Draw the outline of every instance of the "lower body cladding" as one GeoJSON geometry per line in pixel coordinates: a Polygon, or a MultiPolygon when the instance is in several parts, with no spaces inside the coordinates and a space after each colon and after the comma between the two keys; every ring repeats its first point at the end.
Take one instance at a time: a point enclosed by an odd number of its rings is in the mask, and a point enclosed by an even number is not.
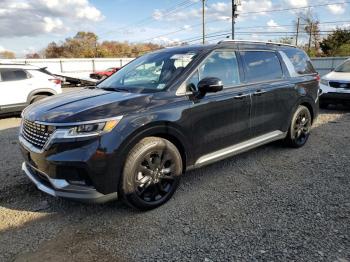
{"type": "Polygon", "coordinates": [[[21,151],[25,161],[22,165],[22,169],[27,176],[36,186],[40,190],[50,195],[89,203],[102,203],[117,199],[118,184],[119,180],[118,169],[118,165],[115,160],[116,155],[107,153],[100,149],[100,143],[99,139],[89,141],[54,144],[48,149],[41,152],[34,152],[28,148],[21,138],[20,142],[21,151]]]}

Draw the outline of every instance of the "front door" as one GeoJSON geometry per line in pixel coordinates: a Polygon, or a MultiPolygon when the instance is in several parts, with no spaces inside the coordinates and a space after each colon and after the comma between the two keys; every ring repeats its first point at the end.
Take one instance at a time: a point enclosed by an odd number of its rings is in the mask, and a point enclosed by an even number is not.
{"type": "Polygon", "coordinates": [[[190,114],[192,122],[194,152],[197,158],[203,157],[208,154],[212,154],[220,150],[227,148],[250,138],[249,126],[250,110],[251,103],[249,89],[240,85],[241,79],[235,52],[231,50],[218,50],[209,55],[189,80],[187,84],[192,84],[196,86],[200,80],[209,77],[216,77],[222,80],[225,89],[216,93],[209,93],[200,99],[194,99],[190,114]]]}

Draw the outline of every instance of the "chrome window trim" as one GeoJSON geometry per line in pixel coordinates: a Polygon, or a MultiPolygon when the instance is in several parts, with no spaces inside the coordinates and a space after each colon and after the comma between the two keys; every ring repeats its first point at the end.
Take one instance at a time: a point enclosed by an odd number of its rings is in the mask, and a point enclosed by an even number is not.
{"type": "Polygon", "coordinates": [[[205,61],[213,52],[218,51],[224,50],[236,52],[256,51],[261,52],[270,52],[275,53],[279,61],[281,68],[282,74],[282,78],[269,80],[260,81],[252,82],[242,82],[239,84],[232,86],[225,87],[224,89],[237,88],[258,84],[262,84],[267,83],[284,80],[286,79],[280,59],[277,55],[277,51],[275,50],[254,49],[244,49],[240,50],[232,48],[232,49],[228,48],[224,48],[222,49],[215,49],[210,52],[203,60],[184,81],[179,87],[176,92],[176,96],[189,96],[193,94],[193,92],[191,91],[186,90],[186,83],[196,72],[199,68],[205,61]]]}

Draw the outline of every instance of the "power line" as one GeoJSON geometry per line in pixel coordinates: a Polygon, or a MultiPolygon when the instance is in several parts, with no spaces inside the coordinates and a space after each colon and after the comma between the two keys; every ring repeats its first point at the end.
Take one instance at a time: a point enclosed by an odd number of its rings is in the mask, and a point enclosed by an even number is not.
{"type": "MultiPolygon", "coordinates": [[[[121,31],[134,26],[141,25],[149,24],[155,21],[152,15],[147,17],[133,23],[111,30],[108,31],[104,33],[100,34],[101,35],[111,34],[112,33],[121,31]]],[[[177,11],[190,7],[196,4],[198,4],[197,3],[190,0],[185,0],[187,1],[182,1],[179,3],[167,9],[166,8],[162,14],[164,16],[166,16],[172,14],[173,14],[177,11]]]]}
{"type": "MultiPolygon", "coordinates": [[[[293,25],[288,24],[289,25],[266,26],[255,26],[239,27],[236,29],[248,29],[255,28],[253,29],[274,28],[293,27],[295,26],[293,25]]],[[[346,21],[342,20],[344,21],[328,21],[320,23],[318,24],[321,25],[326,24],[345,23],[349,22],[350,24],[350,20],[346,21]]],[[[201,37],[197,36],[196,37],[186,38],[188,39],[183,39],[182,42],[188,42],[190,43],[196,41],[201,37]]],[[[225,30],[216,31],[206,35],[209,36],[213,34],[221,33],[225,33],[225,34],[229,32],[229,29],[225,29],[225,30]]],[[[252,31],[248,33],[254,34],[257,31],[252,31]]],[[[265,33],[273,33],[274,31],[269,32],[267,31],[262,32],[265,33]]],[[[308,25],[306,24],[300,24],[300,26],[304,25],[308,25]]],[[[296,33],[294,32],[293,32],[294,34],[296,33]]]]}
{"type": "MultiPolygon", "coordinates": [[[[320,7],[332,5],[338,5],[343,4],[350,3],[350,1],[344,1],[342,2],[326,3],[322,4],[312,5],[308,5],[303,7],[287,8],[279,9],[275,9],[263,11],[256,11],[244,12],[240,12],[239,15],[244,16],[251,14],[259,14],[273,12],[280,12],[294,10],[298,10],[311,8],[316,7],[320,7]]],[[[151,37],[146,40],[151,40],[157,38],[165,36],[167,36],[181,32],[185,29],[182,28],[178,28],[180,29],[171,32],[159,35],[155,37],[151,37]]],[[[205,23],[207,24],[215,22],[223,21],[220,19],[212,19],[214,20],[209,20],[205,23]]],[[[189,25],[192,27],[196,27],[200,25],[202,25],[202,23],[198,23],[198,24],[189,25]]]]}

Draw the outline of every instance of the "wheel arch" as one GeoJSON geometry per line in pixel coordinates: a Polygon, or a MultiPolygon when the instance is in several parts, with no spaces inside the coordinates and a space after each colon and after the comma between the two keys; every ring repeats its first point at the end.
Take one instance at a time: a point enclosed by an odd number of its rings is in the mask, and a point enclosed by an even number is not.
{"type": "Polygon", "coordinates": [[[168,140],[175,145],[179,152],[181,156],[183,165],[183,171],[185,171],[189,160],[191,155],[189,149],[189,142],[181,128],[175,124],[171,122],[163,121],[152,123],[142,126],[138,128],[130,134],[124,139],[125,142],[121,146],[121,151],[126,158],[122,160],[124,165],[128,152],[141,140],[146,137],[150,137],[150,136],[163,138],[168,140]]]}
{"type": "Polygon", "coordinates": [[[30,104],[34,97],[40,95],[45,95],[50,96],[58,94],[55,92],[57,91],[47,88],[43,88],[39,89],[36,89],[30,92],[27,99],[27,103],[30,104]]]}

